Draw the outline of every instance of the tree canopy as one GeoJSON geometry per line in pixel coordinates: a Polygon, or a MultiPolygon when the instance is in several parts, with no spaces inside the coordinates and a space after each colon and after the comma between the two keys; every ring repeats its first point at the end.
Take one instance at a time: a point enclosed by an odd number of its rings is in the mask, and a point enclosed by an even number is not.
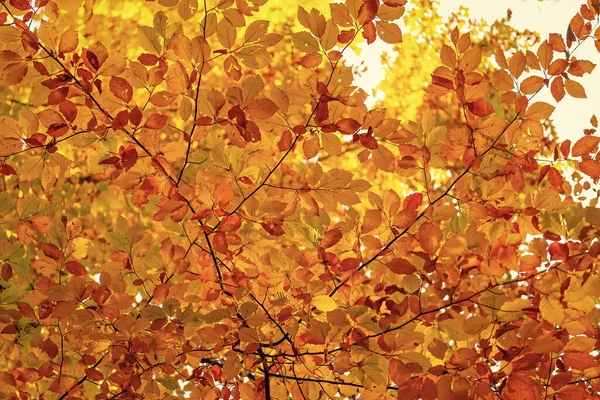
{"type": "Polygon", "coordinates": [[[573,17],[547,38],[509,26],[510,14],[490,25],[470,19],[464,10],[441,19],[434,0],[347,0],[343,2],[301,1],[301,7],[277,0],[5,0],[0,11],[0,377],[0,399],[392,399],[577,399],[598,397],[600,383],[600,211],[597,207],[600,173],[596,116],[576,139],[559,141],[550,118],[565,96],[587,100],[579,79],[595,69],[594,61],[577,58],[580,46],[600,46],[600,0],[590,0],[573,10],[573,17]],[[356,78],[376,62],[388,71],[379,87],[386,97],[367,108],[371,94],[356,85],[356,78]],[[346,55],[382,43],[393,46],[380,59],[353,66],[346,55]],[[541,92],[552,94],[549,102],[538,99],[541,92]]]}

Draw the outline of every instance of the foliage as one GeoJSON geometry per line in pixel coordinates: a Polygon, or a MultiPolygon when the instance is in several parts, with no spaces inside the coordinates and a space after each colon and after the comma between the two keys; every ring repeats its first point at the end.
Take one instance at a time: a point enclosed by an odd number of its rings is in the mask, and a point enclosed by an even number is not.
{"type": "Polygon", "coordinates": [[[530,32],[515,32],[501,19],[489,30],[459,12],[446,24],[435,15],[431,1],[353,0],[290,10],[288,3],[262,0],[162,0],[156,1],[6,0],[0,15],[0,175],[0,226],[0,399],[168,399],[308,399],[331,398],[483,399],[596,398],[600,383],[598,344],[600,315],[600,216],[595,195],[600,174],[596,117],[578,141],[557,142],[548,121],[555,107],[534,97],[547,89],[558,103],[566,96],[586,98],[578,78],[593,71],[595,63],[576,58],[576,49],[589,40],[600,50],[599,1],[588,0],[572,18],[566,32],[540,41],[530,32]],[[366,93],[354,85],[355,71],[345,60],[345,50],[380,41],[393,44],[397,56],[382,87],[389,96],[372,110],[365,107],[366,93]],[[402,96],[417,91],[410,104],[402,96]]]}

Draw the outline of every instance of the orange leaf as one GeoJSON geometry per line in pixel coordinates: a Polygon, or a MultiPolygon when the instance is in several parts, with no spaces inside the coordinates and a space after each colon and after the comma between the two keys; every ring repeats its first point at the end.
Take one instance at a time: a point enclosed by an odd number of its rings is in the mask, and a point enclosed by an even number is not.
{"type": "Polygon", "coordinates": [[[600,162],[595,160],[584,160],[579,163],[579,169],[584,173],[594,179],[599,178],[600,178],[600,162]]]}
{"type": "Polygon", "coordinates": [[[543,102],[537,102],[530,105],[524,115],[525,118],[536,120],[546,119],[552,114],[555,109],[555,107],[547,103],[543,102]]]}
{"type": "Polygon", "coordinates": [[[461,57],[459,61],[459,69],[463,70],[464,73],[468,73],[474,71],[478,67],[481,62],[482,52],[481,48],[476,47],[470,49],[464,54],[461,57]]]}
{"type": "Polygon", "coordinates": [[[429,221],[422,224],[419,228],[417,236],[422,247],[425,252],[430,255],[434,255],[437,251],[440,245],[442,237],[442,232],[439,227],[437,223],[429,221]]]}
{"type": "Polygon", "coordinates": [[[271,100],[266,98],[260,99],[255,99],[247,106],[246,110],[249,116],[254,118],[261,119],[267,119],[274,115],[278,109],[277,105],[271,100]]]}
{"type": "Polygon", "coordinates": [[[579,156],[585,155],[596,152],[600,141],[600,137],[592,136],[584,136],[575,143],[572,148],[572,155],[576,157],[579,156]]]}
{"type": "Polygon", "coordinates": [[[559,102],[564,98],[565,94],[565,89],[563,79],[561,76],[558,76],[552,80],[551,87],[551,93],[554,98],[557,102],[559,102]]]}
{"type": "Polygon", "coordinates": [[[565,86],[566,92],[570,95],[575,98],[587,98],[584,87],[579,83],[573,80],[569,79],[565,79],[565,86]]]}
{"type": "Polygon", "coordinates": [[[526,57],[521,51],[517,51],[509,61],[509,69],[511,73],[514,78],[518,79],[524,71],[526,67],[526,57]]]}
{"type": "Polygon", "coordinates": [[[499,70],[494,73],[493,79],[494,87],[498,90],[509,91],[514,89],[514,81],[510,74],[503,70],[499,70]]]}
{"type": "Polygon", "coordinates": [[[544,79],[540,77],[534,76],[532,76],[527,78],[521,83],[520,88],[522,93],[525,94],[532,94],[538,91],[544,84],[544,79]]]}

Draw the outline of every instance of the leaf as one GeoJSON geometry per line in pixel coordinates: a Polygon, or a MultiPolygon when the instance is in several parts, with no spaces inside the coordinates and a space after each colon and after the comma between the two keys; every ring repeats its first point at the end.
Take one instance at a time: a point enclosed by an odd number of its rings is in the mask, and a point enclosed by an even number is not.
{"type": "Polygon", "coordinates": [[[560,325],[563,323],[565,316],[564,308],[563,307],[558,300],[553,297],[549,296],[543,296],[540,302],[540,310],[543,318],[548,321],[554,325],[560,325]]]}
{"type": "Polygon", "coordinates": [[[49,357],[51,359],[55,358],[58,354],[59,350],[57,345],[50,339],[46,339],[43,343],[43,350],[49,357]]]}
{"type": "Polygon", "coordinates": [[[483,100],[478,100],[467,104],[469,111],[473,114],[480,117],[485,117],[490,115],[494,113],[492,106],[487,102],[483,100]]]}
{"type": "Polygon", "coordinates": [[[398,43],[402,42],[402,33],[400,28],[397,24],[384,21],[377,21],[376,24],[377,34],[384,42],[392,44],[398,43]]]}
{"type": "Polygon", "coordinates": [[[403,203],[403,208],[404,210],[411,209],[416,210],[422,203],[423,197],[422,193],[413,193],[408,196],[405,199],[403,203]]]}
{"type": "Polygon", "coordinates": [[[595,68],[596,65],[591,62],[587,60],[575,60],[569,65],[568,72],[569,74],[580,77],[587,73],[591,73],[595,68]]]}
{"type": "Polygon", "coordinates": [[[585,155],[596,152],[598,148],[598,144],[600,143],[600,137],[592,136],[584,136],[577,141],[573,146],[571,152],[574,157],[585,155]]]}
{"type": "Polygon", "coordinates": [[[229,21],[224,18],[217,25],[217,37],[220,43],[224,48],[231,49],[235,44],[237,35],[237,31],[235,27],[231,25],[229,21]]]}
{"type": "Polygon", "coordinates": [[[547,103],[543,102],[537,102],[530,105],[524,115],[524,117],[530,119],[535,120],[539,120],[548,118],[552,114],[555,109],[555,107],[547,103]]]}
{"type": "Polygon", "coordinates": [[[582,85],[575,81],[570,79],[565,79],[564,81],[564,85],[567,93],[571,96],[575,98],[586,98],[587,96],[584,88],[582,85]]]}
{"type": "Polygon", "coordinates": [[[160,37],[158,32],[154,30],[154,28],[146,26],[138,26],[137,33],[137,40],[139,45],[148,53],[157,55],[161,55],[162,51],[162,45],[159,38],[160,37]]]}
{"type": "Polygon", "coordinates": [[[563,79],[560,75],[552,80],[551,87],[551,93],[554,98],[557,102],[561,101],[564,98],[565,94],[565,88],[563,79]]]}
{"type": "Polygon", "coordinates": [[[321,242],[322,247],[326,249],[331,247],[338,243],[342,238],[343,237],[343,233],[341,229],[339,228],[335,228],[330,230],[329,230],[323,234],[322,240],[322,244],[321,242]]]}
{"type": "Polygon", "coordinates": [[[79,262],[75,260],[71,261],[66,262],[66,267],[69,273],[73,275],[80,276],[86,275],[88,273],[87,272],[84,266],[79,262]]]}
{"type": "Polygon", "coordinates": [[[361,126],[361,124],[357,121],[351,118],[346,118],[339,120],[336,124],[337,130],[344,134],[355,134],[361,126]]]}
{"type": "Polygon", "coordinates": [[[125,79],[118,77],[113,76],[110,80],[109,86],[112,93],[118,98],[122,100],[127,103],[131,101],[133,94],[133,89],[131,85],[125,79]]]}
{"type": "Polygon", "coordinates": [[[432,222],[426,222],[419,227],[418,235],[419,242],[421,246],[426,253],[430,255],[434,255],[440,247],[440,243],[442,238],[442,232],[436,223],[432,222]]]}
{"type": "Polygon", "coordinates": [[[321,295],[313,298],[312,301],[313,306],[317,308],[318,310],[326,312],[333,311],[337,309],[337,305],[334,299],[326,295],[321,295]]]}
{"type": "Polygon", "coordinates": [[[358,11],[357,20],[359,24],[364,25],[370,22],[376,17],[378,9],[378,2],[375,0],[363,0],[363,1],[358,11]]]}
{"type": "Polygon", "coordinates": [[[584,173],[594,179],[600,178],[600,162],[595,160],[584,160],[580,162],[579,163],[579,169],[584,173]]]}
{"type": "Polygon", "coordinates": [[[526,67],[526,60],[525,56],[521,51],[517,51],[512,57],[509,62],[509,69],[512,76],[516,79],[518,79],[524,71],[526,67]]]}
{"type": "Polygon", "coordinates": [[[244,36],[244,42],[252,42],[258,40],[267,33],[269,25],[269,21],[263,20],[259,20],[251,23],[246,29],[244,36]]]}
{"type": "Polygon", "coordinates": [[[274,115],[278,109],[277,105],[273,101],[269,99],[264,98],[262,99],[256,99],[251,102],[246,109],[246,110],[251,117],[259,119],[267,119],[274,115]]]}
{"type": "Polygon", "coordinates": [[[271,219],[261,223],[261,226],[272,236],[278,237],[283,235],[285,233],[282,226],[283,222],[282,220],[278,219],[271,219]]]}
{"type": "Polygon", "coordinates": [[[474,71],[478,67],[481,62],[482,52],[480,48],[470,48],[466,53],[462,55],[459,61],[459,69],[463,70],[464,73],[468,73],[474,71]]]}
{"type": "Polygon", "coordinates": [[[386,265],[390,270],[396,274],[404,275],[413,273],[417,271],[414,265],[405,259],[401,258],[396,258],[387,263],[386,265]]]}
{"type": "Polygon", "coordinates": [[[150,115],[145,124],[144,127],[150,129],[158,130],[164,128],[166,125],[168,117],[165,115],[155,113],[150,115]]]}
{"type": "Polygon", "coordinates": [[[505,70],[499,70],[494,73],[493,82],[496,89],[504,91],[509,91],[514,89],[514,83],[513,79],[505,70]]]}
{"type": "Polygon", "coordinates": [[[59,52],[64,53],[68,53],[73,51],[77,49],[78,45],[78,32],[73,29],[69,29],[61,34],[58,48],[59,52]]]}
{"type": "Polygon", "coordinates": [[[320,48],[319,44],[315,38],[308,32],[298,32],[292,34],[292,37],[294,45],[297,48],[301,51],[307,53],[316,53],[320,52],[320,48]]]}
{"type": "Polygon", "coordinates": [[[541,89],[544,84],[544,79],[540,77],[534,76],[532,76],[527,78],[521,83],[520,88],[522,93],[525,94],[532,94],[536,92],[541,89]]]}

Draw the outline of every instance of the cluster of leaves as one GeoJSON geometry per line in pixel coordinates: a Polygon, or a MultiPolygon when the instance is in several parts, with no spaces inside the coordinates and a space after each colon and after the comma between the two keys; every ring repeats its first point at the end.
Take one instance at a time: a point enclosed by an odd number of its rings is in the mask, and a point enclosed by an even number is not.
{"type": "Polygon", "coordinates": [[[4,116],[0,116],[0,226],[0,397],[8,399],[168,399],[282,399],[357,398],[486,399],[593,398],[600,389],[599,347],[600,339],[600,212],[591,192],[600,179],[597,119],[575,143],[554,141],[546,123],[555,106],[533,99],[540,91],[549,90],[555,100],[586,97],[578,78],[594,69],[594,63],[576,58],[576,49],[587,39],[600,50],[600,1],[588,0],[570,22],[566,35],[553,34],[534,49],[508,48],[508,37],[490,38],[506,46],[483,46],[455,27],[435,40],[440,50],[422,104],[414,121],[402,122],[402,109],[369,108],[344,53],[349,47],[381,41],[394,44],[404,41],[400,25],[406,0],[347,0],[322,10],[298,8],[295,23],[272,9],[266,0],[176,0],[142,1],[6,0],[0,13],[0,82],[4,116]],[[494,49],[496,70],[487,56],[494,49]]]}

